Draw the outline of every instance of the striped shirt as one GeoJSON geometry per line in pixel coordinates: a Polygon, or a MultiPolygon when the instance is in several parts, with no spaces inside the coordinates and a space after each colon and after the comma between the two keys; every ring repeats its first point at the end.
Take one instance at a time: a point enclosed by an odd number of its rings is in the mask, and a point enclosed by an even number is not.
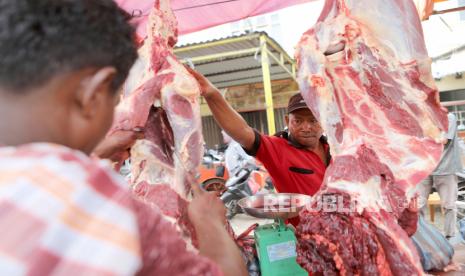
{"type": "Polygon", "coordinates": [[[220,275],[219,268],[207,259],[186,250],[186,245],[172,225],[161,217],[159,211],[134,199],[127,188],[124,180],[103,163],[91,159],[82,153],[59,145],[41,143],[14,147],[0,147],[0,228],[2,232],[0,236],[0,275],[132,275],[136,274],[163,275],[220,275]]]}

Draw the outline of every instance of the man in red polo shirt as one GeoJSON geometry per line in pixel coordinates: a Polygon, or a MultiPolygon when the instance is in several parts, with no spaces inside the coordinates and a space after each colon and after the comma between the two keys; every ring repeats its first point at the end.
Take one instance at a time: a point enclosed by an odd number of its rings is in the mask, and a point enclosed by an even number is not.
{"type": "Polygon", "coordinates": [[[236,141],[241,144],[248,154],[252,155],[262,162],[268,171],[278,192],[283,193],[297,193],[309,195],[314,195],[320,188],[326,168],[330,161],[329,147],[323,134],[321,126],[307,106],[300,94],[296,94],[290,98],[288,106],[288,113],[285,118],[288,128],[288,132],[281,132],[274,136],[269,136],[259,133],[248,125],[244,119],[230,106],[219,91],[204,77],[198,73],[191,71],[201,86],[202,94],[209,106],[215,119],[222,129],[236,141]]]}

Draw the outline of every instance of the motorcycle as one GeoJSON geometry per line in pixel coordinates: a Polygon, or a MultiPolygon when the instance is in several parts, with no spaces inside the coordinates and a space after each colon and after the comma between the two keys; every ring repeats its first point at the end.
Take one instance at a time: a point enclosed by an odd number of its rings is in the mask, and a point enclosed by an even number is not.
{"type": "Polygon", "coordinates": [[[268,190],[272,190],[273,186],[271,182],[271,178],[267,177],[267,173],[262,168],[250,163],[247,163],[233,176],[228,179],[225,184],[226,190],[219,196],[226,206],[227,212],[227,218],[230,219],[234,217],[237,213],[242,213],[242,210],[237,203],[242,198],[254,195],[264,188],[268,190]]]}
{"type": "Polygon", "coordinates": [[[198,179],[200,185],[203,190],[216,192],[224,203],[227,210],[227,218],[230,219],[243,210],[237,205],[237,201],[245,197],[254,195],[259,191],[265,189],[270,191],[274,189],[271,179],[266,171],[260,163],[252,162],[240,162],[240,165],[233,175],[229,175],[225,165],[224,153],[219,150],[209,149],[204,151],[204,156],[198,179]]]}
{"type": "Polygon", "coordinates": [[[225,192],[226,190],[225,184],[227,179],[230,177],[226,169],[224,161],[224,153],[218,150],[209,149],[204,151],[204,154],[201,166],[200,167],[200,172],[198,178],[202,188],[207,191],[215,191],[221,194],[225,192]]]}

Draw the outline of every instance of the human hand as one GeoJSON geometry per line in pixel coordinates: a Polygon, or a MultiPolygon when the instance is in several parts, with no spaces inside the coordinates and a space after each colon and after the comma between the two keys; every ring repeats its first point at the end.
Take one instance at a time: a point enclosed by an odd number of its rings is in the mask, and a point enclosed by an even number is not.
{"type": "Polygon", "coordinates": [[[190,67],[186,65],[185,67],[188,72],[196,79],[199,85],[201,95],[205,97],[207,97],[213,93],[217,91],[219,92],[218,90],[206,77],[194,70],[190,67]]]}
{"type": "Polygon", "coordinates": [[[206,222],[219,223],[221,226],[225,224],[226,220],[226,209],[222,201],[218,198],[217,193],[211,192],[203,191],[198,184],[193,184],[192,188],[194,196],[188,207],[188,215],[190,220],[196,229],[200,227],[205,226],[206,222]]]}
{"type": "Polygon", "coordinates": [[[226,221],[226,210],[221,200],[217,197],[215,193],[203,191],[196,182],[192,186],[194,197],[188,207],[188,216],[196,231],[196,236],[198,240],[199,250],[200,255],[207,257],[219,266],[225,276],[244,276],[248,275],[244,260],[236,243],[226,229],[225,225],[226,221]]]}
{"type": "Polygon", "coordinates": [[[102,159],[109,159],[114,162],[119,162],[125,160],[129,157],[129,149],[135,144],[136,140],[144,138],[144,134],[142,129],[136,129],[132,130],[118,130],[107,136],[100,142],[94,150],[93,154],[102,159]]]}

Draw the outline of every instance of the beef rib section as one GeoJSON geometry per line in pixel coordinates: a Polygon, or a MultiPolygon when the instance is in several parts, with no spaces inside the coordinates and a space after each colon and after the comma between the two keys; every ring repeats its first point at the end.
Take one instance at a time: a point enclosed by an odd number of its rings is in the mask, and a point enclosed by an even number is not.
{"type": "Polygon", "coordinates": [[[131,184],[136,195],[149,204],[154,204],[160,208],[164,215],[175,224],[184,236],[188,244],[194,236],[193,229],[187,217],[187,204],[190,198],[191,186],[194,182],[203,151],[199,100],[200,90],[197,82],[177,59],[173,53],[173,48],[177,40],[177,22],[171,9],[169,0],[156,0],[149,16],[148,31],[148,36],[139,50],[139,59],[131,71],[124,88],[123,99],[117,107],[112,131],[120,129],[129,130],[140,127],[145,128],[145,139],[139,140],[131,149],[131,184]]]}
{"type": "Polygon", "coordinates": [[[416,230],[417,212],[414,201],[416,197],[415,186],[432,172],[439,160],[443,149],[442,143],[447,124],[446,112],[440,105],[438,92],[431,74],[431,61],[427,54],[419,17],[415,6],[411,0],[326,0],[322,13],[315,26],[304,34],[297,47],[298,79],[301,92],[308,105],[320,122],[328,138],[333,159],[327,170],[322,188],[315,196],[312,205],[300,214],[300,224],[297,229],[298,245],[298,262],[311,273],[328,275],[419,275],[423,273],[416,250],[408,236],[416,230]]]}

